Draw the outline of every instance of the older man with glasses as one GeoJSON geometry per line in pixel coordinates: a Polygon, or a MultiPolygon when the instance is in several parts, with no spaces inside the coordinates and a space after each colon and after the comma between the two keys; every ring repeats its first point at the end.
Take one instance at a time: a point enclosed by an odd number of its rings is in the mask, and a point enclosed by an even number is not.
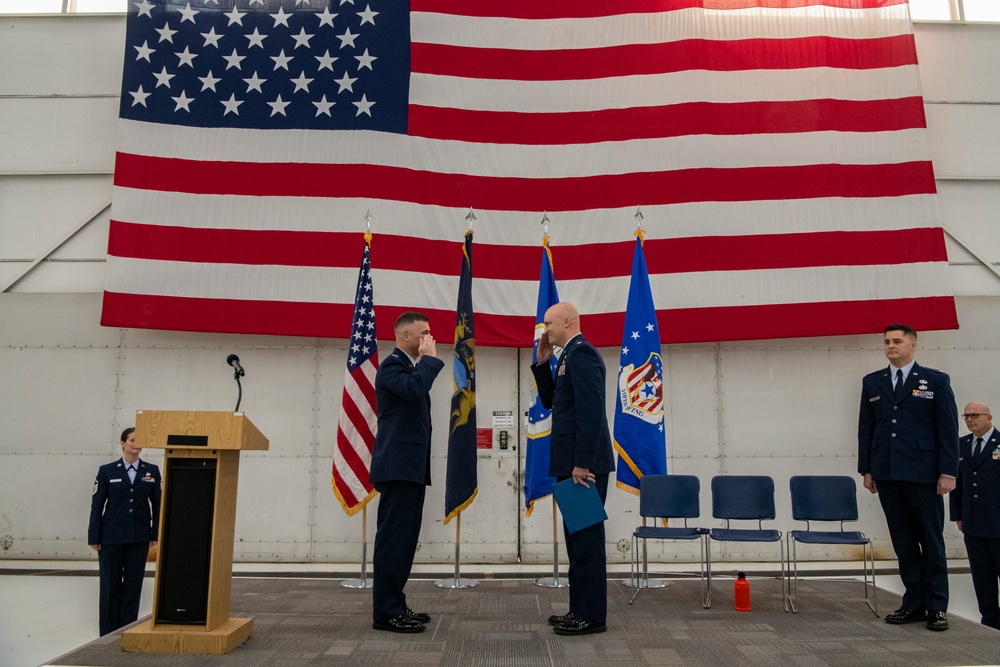
{"type": "Polygon", "coordinates": [[[960,439],[960,458],[956,488],[949,496],[951,518],[963,534],[969,559],[971,573],[981,615],[981,623],[995,629],[1000,629],[1000,545],[1000,435],[993,425],[989,406],[981,402],[972,402],[965,407],[962,417],[970,433],[960,439]]]}

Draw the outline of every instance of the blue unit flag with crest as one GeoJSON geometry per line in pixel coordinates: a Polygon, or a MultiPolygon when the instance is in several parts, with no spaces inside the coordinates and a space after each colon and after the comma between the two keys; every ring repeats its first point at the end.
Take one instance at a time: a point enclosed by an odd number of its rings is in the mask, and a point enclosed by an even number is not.
{"type": "Polygon", "coordinates": [[[613,434],[614,447],[619,455],[617,471],[617,487],[638,496],[641,477],[646,474],[667,474],[666,459],[664,377],[659,328],[643,251],[643,235],[640,229],[636,234],[633,263],[622,341],[616,395],[613,434]]]}

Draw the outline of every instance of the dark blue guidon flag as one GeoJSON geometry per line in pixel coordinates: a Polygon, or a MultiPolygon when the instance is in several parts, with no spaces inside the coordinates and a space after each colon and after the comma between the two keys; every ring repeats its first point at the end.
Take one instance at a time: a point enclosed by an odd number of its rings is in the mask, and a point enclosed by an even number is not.
{"type": "Polygon", "coordinates": [[[466,232],[463,248],[463,262],[460,276],[456,315],[453,369],[453,392],[449,422],[449,432],[445,503],[445,525],[471,504],[477,493],[476,388],[474,318],[472,291],[472,249],[473,231],[466,232]]]}

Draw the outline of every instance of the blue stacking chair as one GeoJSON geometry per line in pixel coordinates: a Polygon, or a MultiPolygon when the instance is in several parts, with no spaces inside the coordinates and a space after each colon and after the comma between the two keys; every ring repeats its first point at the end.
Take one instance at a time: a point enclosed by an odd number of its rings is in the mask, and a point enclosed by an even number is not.
{"type": "Polygon", "coordinates": [[[775,520],[774,487],[773,479],[769,476],[733,475],[719,475],[712,478],[712,496],[713,518],[725,520],[725,528],[712,528],[710,534],[711,540],[726,542],[777,542],[779,546],[781,569],[782,601],[785,612],[789,610],[786,592],[785,555],[781,531],[763,528],[763,520],[775,520]],[[730,521],[757,521],[757,528],[730,528],[730,521]]]}
{"type": "Polygon", "coordinates": [[[710,531],[706,528],[688,526],[687,519],[700,517],[700,479],[692,475],[672,475],[644,475],[640,481],[640,514],[644,523],[633,532],[631,579],[634,591],[629,603],[633,602],[643,586],[639,571],[639,541],[642,540],[642,579],[648,576],[647,540],[701,540],[701,571],[703,607],[708,608],[711,603],[711,590],[709,584],[711,577],[707,537],[710,531]],[[676,519],[684,519],[684,526],[655,526],[657,519],[676,519]],[[647,526],[648,517],[654,520],[654,526],[647,526]]]}
{"type": "Polygon", "coordinates": [[[786,539],[791,567],[788,586],[788,601],[792,611],[797,613],[797,543],[812,544],[861,546],[864,577],[865,602],[878,617],[875,581],[874,552],[873,540],[860,531],[844,531],[844,522],[858,520],[858,513],[855,480],[849,476],[793,476],[790,480],[793,519],[806,522],[806,529],[788,531],[786,539]],[[812,530],[810,524],[814,522],[840,522],[840,531],[824,531],[812,530]],[[869,584],[872,592],[869,597],[869,584]]]}

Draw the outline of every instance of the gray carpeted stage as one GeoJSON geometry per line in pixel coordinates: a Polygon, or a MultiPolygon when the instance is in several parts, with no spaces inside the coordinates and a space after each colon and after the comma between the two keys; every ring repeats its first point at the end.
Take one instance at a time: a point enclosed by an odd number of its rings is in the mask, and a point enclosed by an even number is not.
{"type": "MultiPolygon", "coordinates": [[[[554,636],[545,618],[567,611],[568,590],[540,588],[528,579],[482,579],[478,587],[460,590],[439,589],[428,579],[411,581],[407,588],[409,606],[434,616],[425,634],[399,635],[371,629],[370,591],[342,588],[338,578],[234,578],[231,613],[255,618],[251,640],[226,656],[204,656],[121,653],[117,633],[89,643],[51,662],[55,665],[199,666],[368,665],[492,667],[570,665],[577,667],[690,665],[903,666],[1000,664],[1000,633],[951,614],[947,632],[931,632],[922,623],[890,627],[865,606],[861,583],[800,580],[798,615],[783,612],[778,579],[752,579],[752,612],[734,611],[731,578],[716,578],[712,609],[702,609],[698,580],[671,580],[668,588],[642,591],[633,606],[627,603],[632,591],[616,579],[609,581],[609,628],[606,633],[581,637],[554,636]]],[[[883,615],[899,606],[899,596],[880,590],[878,607],[883,615]]]]}

